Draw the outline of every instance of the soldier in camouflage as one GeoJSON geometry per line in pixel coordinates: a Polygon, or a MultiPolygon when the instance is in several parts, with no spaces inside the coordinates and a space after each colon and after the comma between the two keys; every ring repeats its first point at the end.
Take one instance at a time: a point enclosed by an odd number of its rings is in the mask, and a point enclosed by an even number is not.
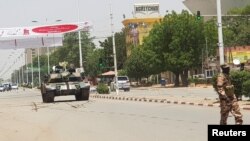
{"type": "Polygon", "coordinates": [[[235,118],[235,123],[240,125],[243,123],[242,116],[236,97],[234,93],[234,87],[231,83],[230,77],[229,76],[230,68],[231,67],[226,64],[222,65],[221,64],[222,73],[219,74],[217,78],[217,91],[219,95],[221,111],[220,112],[221,116],[220,123],[222,125],[226,125],[227,123],[227,119],[230,111],[235,118]]]}

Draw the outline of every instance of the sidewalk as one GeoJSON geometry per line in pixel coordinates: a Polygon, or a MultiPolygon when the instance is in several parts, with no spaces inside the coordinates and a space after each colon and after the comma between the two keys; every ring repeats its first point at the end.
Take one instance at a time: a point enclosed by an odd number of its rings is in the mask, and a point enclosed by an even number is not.
{"type": "MultiPolygon", "coordinates": [[[[156,86],[148,87],[144,87],[132,88],[130,92],[124,92],[120,90],[118,96],[115,91],[110,94],[93,94],[89,95],[93,98],[101,98],[117,100],[126,100],[142,102],[148,102],[169,103],[176,104],[189,105],[204,106],[215,107],[219,107],[219,102],[217,93],[214,90],[212,86],[203,86],[189,87],[175,88],[171,88],[171,86],[163,87],[159,85],[154,85],[156,86]]],[[[242,101],[238,101],[239,104],[241,109],[246,110],[250,110],[250,103],[249,98],[243,98],[243,100],[242,101]]]]}

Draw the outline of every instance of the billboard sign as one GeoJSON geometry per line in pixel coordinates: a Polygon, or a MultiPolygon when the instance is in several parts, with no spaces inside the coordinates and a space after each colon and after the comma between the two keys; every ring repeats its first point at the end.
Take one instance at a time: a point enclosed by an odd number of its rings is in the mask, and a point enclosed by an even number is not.
{"type": "Polygon", "coordinates": [[[70,32],[81,31],[88,31],[92,28],[92,24],[89,22],[81,22],[79,23],[71,23],[67,24],[49,25],[41,26],[23,27],[5,28],[0,28],[0,41],[2,38],[21,37],[33,36],[42,35],[46,35],[50,33],[57,34],[62,34],[70,32]]]}
{"type": "Polygon", "coordinates": [[[0,40],[0,49],[15,49],[28,48],[32,48],[49,47],[55,47],[62,46],[63,44],[63,38],[62,34],[61,36],[56,35],[58,36],[51,37],[53,36],[41,36],[25,38],[10,39],[4,40],[0,40]]]}
{"type": "Polygon", "coordinates": [[[89,22],[80,22],[78,23],[59,24],[55,25],[36,26],[28,27],[22,27],[4,28],[0,28],[0,49],[8,49],[27,48],[50,47],[61,46],[62,46],[63,34],[71,32],[82,31],[88,31],[92,28],[92,24],[89,22]]]}
{"type": "Polygon", "coordinates": [[[134,14],[135,14],[134,16],[139,18],[142,17],[151,17],[160,16],[159,7],[159,3],[142,3],[140,4],[134,4],[134,14]]]}
{"type": "Polygon", "coordinates": [[[66,24],[64,25],[59,25],[49,26],[37,27],[32,29],[32,32],[37,33],[46,33],[44,34],[49,33],[61,33],[68,32],[74,30],[75,30],[79,27],[77,25],[71,24],[66,24]]]}

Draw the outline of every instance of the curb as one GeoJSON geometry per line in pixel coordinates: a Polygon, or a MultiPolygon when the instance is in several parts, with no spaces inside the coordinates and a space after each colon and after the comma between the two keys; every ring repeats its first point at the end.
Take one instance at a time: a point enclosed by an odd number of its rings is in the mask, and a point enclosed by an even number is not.
{"type": "MultiPolygon", "coordinates": [[[[106,96],[100,95],[94,94],[96,95],[90,95],[91,98],[109,99],[114,100],[131,101],[144,102],[155,103],[159,103],[176,104],[185,105],[194,106],[198,106],[203,107],[201,106],[212,107],[221,107],[217,104],[211,104],[197,103],[181,101],[175,101],[177,100],[172,101],[165,99],[159,99],[149,98],[141,97],[143,98],[133,97],[117,96],[106,96]]],[[[241,107],[242,110],[250,110],[250,107],[241,107]]]]}

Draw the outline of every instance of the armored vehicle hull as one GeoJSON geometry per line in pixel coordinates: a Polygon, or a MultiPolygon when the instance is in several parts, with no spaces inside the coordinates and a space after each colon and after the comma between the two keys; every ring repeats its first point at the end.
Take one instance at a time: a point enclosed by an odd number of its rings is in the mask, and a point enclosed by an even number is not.
{"type": "Polygon", "coordinates": [[[50,102],[54,102],[54,97],[56,96],[60,96],[75,95],[76,100],[88,100],[89,98],[89,92],[90,86],[87,86],[84,82],[76,83],[67,82],[63,83],[57,83],[53,84],[49,83],[50,84],[43,83],[41,88],[42,98],[43,102],[47,103],[50,102]]]}
{"type": "Polygon", "coordinates": [[[43,82],[41,86],[41,90],[42,98],[43,102],[47,103],[52,102],[54,102],[54,98],[57,96],[64,96],[71,95],[75,95],[76,100],[88,100],[89,98],[90,85],[82,81],[82,79],[79,73],[61,72],[63,73],[54,73],[50,74],[48,80],[43,82]]]}

